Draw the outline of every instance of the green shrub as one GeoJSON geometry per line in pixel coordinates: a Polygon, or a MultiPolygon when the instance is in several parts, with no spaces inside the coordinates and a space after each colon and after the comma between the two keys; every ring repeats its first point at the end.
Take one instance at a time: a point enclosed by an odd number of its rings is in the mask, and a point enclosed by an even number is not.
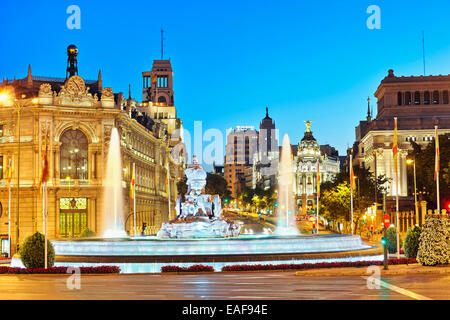
{"type": "MultiPolygon", "coordinates": [[[[20,248],[19,253],[21,257],[22,261],[26,268],[43,268],[45,263],[44,259],[44,255],[45,247],[44,249],[45,238],[43,234],[37,232],[32,235],[26,238],[20,248]]],[[[50,267],[54,265],[55,255],[53,246],[49,240],[47,240],[47,266],[50,267]]]]}
{"type": "Polygon", "coordinates": [[[417,226],[414,226],[408,230],[406,235],[405,238],[404,249],[405,247],[405,254],[406,258],[416,258],[419,246],[419,241],[421,232],[421,228],[417,226]]]}
{"type": "MultiPolygon", "coordinates": [[[[397,232],[395,227],[391,227],[387,229],[386,234],[387,248],[389,253],[396,253],[397,251],[397,232]]],[[[399,236],[400,246],[399,246],[401,249],[402,245],[402,239],[400,235],[399,236]]]]}
{"type": "Polygon", "coordinates": [[[419,241],[419,246],[417,256],[417,261],[423,265],[430,266],[449,263],[450,257],[450,250],[448,241],[449,233],[449,222],[447,218],[429,215],[426,219],[426,222],[421,233],[419,241]]]}
{"type": "Polygon", "coordinates": [[[95,237],[96,235],[96,233],[90,229],[88,228],[86,228],[81,232],[80,237],[86,238],[87,237],[95,237]]]}

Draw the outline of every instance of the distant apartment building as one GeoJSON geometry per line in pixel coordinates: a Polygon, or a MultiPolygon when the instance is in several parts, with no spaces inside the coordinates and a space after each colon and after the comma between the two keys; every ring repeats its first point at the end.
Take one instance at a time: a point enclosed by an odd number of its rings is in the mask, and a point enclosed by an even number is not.
{"type": "Polygon", "coordinates": [[[236,129],[229,129],[227,137],[226,152],[224,167],[224,176],[228,184],[228,188],[231,192],[233,198],[237,198],[246,183],[246,168],[251,167],[253,163],[254,156],[258,149],[258,133],[253,126],[237,126],[236,129]]]}

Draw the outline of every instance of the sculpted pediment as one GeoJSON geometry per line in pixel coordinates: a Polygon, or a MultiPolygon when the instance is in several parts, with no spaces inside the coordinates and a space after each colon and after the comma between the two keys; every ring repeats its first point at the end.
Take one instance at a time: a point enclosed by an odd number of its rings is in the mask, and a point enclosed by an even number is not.
{"type": "Polygon", "coordinates": [[[86,87],[84,80],[79,76],[76,75],[69,78],[62,87],[58,95],[57,94],[56,102],[62,105],[73,106],[73,105],[84,106],[94,106],[95,100],[91,93],[89,93],[89,87],[86,87]]]}

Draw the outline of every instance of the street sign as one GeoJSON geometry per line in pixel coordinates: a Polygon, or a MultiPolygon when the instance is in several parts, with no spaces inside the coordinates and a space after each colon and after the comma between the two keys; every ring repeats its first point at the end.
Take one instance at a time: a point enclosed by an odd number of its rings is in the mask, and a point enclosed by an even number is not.
{"type": "Polygon", "coordinates": [[[390,225],[390,218],[388,214],[385,214],[383,219],[384,225],[385,228],[388,229],[390,225]]]}

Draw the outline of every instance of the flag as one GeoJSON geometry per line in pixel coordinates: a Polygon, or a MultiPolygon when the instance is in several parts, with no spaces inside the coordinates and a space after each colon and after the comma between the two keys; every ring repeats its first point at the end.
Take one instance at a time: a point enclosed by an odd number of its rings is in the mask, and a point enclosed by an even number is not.
{"type": "Polygon", "coordinates": [[[12,160],[10,157],[9,161],[8,174],[8,188],[11,184],[12,174],[12,160]]]}
{"type": "Polygon", "coordinates": [[[151,84],[152,82],[152,85],[156,86],[157,82],[157,75],[155,74],[152,79],[151,84]]]}
{"type": "Polygon", "coordinates": [[[397,134],[397,117],[395,117],[394,120],[395,124],[394,131],[393,148],[392,146],[393,154],[394,169],[396,174],[397,174],[398,166],[398,153],[397,134]]]}
{"type": "Polygon", "coordinates": [[[319,160],[317,160],[317,194],[319,198],[320,196],[320,167],[319,160]]]}
{"type": "Polygon", "coordinates": [[[40,190],[40,192],[42,192],[41,188],[44,182],[47,182],[49,177],[48,157],[48,131],[47,131],[45,139],[45,148],[43,157],[42,168],[40,184],[39,188],[40,190]]]}
{"type": "Polygon", "coordinates": [[[351,191],[353,194],[354,184],[354,175],[352,162],[350,162],[350,183],[351,191]]]}
{"type": "Polygon", "coordinates": [[[135,195],[135,167],[133,164],[132,175],[130,186],[130,199],[134,199],[135,195]]]}
{"type": "Polygon", "coordinates": [[[439,151],[439,143],[438,128],[439,127],[435,126],[435,171],[434,180],[438,180],[437,179],[439,172],[439,159],[440,158],[439,151]]]}

